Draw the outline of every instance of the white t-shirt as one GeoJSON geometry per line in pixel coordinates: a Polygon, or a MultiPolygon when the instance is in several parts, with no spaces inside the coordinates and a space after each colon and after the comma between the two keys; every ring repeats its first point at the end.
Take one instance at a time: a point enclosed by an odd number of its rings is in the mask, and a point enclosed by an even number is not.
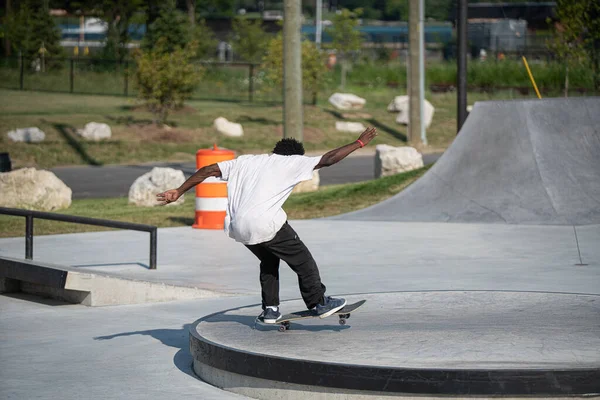
{"type": "Polygon", "coordinates": [[[287,216],[282,207],[296,185],[301,182],[312,179],[314,169],[322,157],[309,157],[298,155],[285,156],[274,154],[264,154],[262,155],[244,155],[232,160],[218,163],[222,175],[222,179],[228,181],[228,199],[227,214],[225,220],[225,232],[232,238],[239,242],[249,245],[265,242],[273,239],[276,234],[287,220],[287,216]]]}

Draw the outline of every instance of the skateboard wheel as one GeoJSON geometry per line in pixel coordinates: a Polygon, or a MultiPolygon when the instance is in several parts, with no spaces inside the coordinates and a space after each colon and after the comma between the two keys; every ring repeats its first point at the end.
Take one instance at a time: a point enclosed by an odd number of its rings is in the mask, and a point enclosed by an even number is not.
{"type": "Polygon", "coordinates": [[[285,332],[286,330],[287,329],[285,325],[280,325],[278,329],[281,332],[285,332]]]}
{"type": "Polygon", "coordinates": [[[339,323],[341,325],[345,325],[346,323],[346,322],[345,318],[340,318],[339,323]]]}

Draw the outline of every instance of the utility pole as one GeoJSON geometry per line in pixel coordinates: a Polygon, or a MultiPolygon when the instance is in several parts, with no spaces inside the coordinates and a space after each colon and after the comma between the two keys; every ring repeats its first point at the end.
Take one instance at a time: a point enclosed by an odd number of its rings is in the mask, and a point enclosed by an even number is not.
{"type": "Polygon", "coordinates": [[[418,137],[422,137],[423,128],[422,125],[423,120],[422,115],[422,102],[424,94],[422,92],[423,82],[424,78],[423,73],[423,43],[422,45],[423,28],[421,20],[421,4],[422,0],[409,0],[409,66],[408,71],[409,77],[408,81],[409,103],[409,111],[408,142],[414,142],[418,137]]]}
{"type": "Polygon", "coordinates": [[[467,117],[466,106],[467,108],[467,22],[468,18],[467,14],[468,8],[468,0],[458,0],[457,27],[457,64],[458,62],[457,71],[457,135],[467,117]]]}
{"type": "Polygon", "coordinates": [[[284,46],[283,53],[284,61],[283,65],[284,73],[284,106],[283,111],[284,115],[284,138],[294,138],[299,141],[303,141],[303,116],[302,83],[301,58],[301,0],[284,0],[284,17],[283,36],[284,46]]]}
{"type": "Polygon", "coordinates": [[[317,48],[321,48],[322,32],[322,0],[316,0],[316,28],[315,41],[317,48]]]}

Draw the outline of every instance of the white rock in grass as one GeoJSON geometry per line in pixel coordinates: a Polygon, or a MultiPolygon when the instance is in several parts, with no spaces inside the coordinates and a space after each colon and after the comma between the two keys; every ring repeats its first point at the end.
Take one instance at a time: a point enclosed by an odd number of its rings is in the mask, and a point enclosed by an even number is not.
{"type": "Polygon", "coordinates": [[[110,138],[112,134],[110,126],[104,123],[91,122],[86,124],[84,128],[77,131],[78,134],[86,139],[90,140],[97,141],[110,138]]]}
{"type": "Polygon", "coordinates": [[[45,138],[45,133],[36,127],[31,127],[27,128],[22,128],[11,131],[7,134],[10,139],[15,142],[20,142],[33,143],[42,142],[45,138]]]}
{"type": "MultiPolygon", "coordinates": [[[[167,168],[155,167],[149,172],[137,178],[131,186],[129,192],[129,203],[144,207],[151,207],[161,205],[156,199],[157,194],[167,190],[179,187],[185,181],[185,177],[183,171],[167,168]]],[[[167,205],[169,206],[176,205],[180,205],[184,203],[184,196],[182,196],[177,201],[167,205]]]]}
{"type": "Polygon", "coordinates": [[[417,169],[424,166],[422,156],[415,148],[406,146],[404,147],[395,147],[387,145],[376,145],[375,166],[375,176],[378,177],[388,176],[417,169]]]}
{"type": "Polygon", "coordinates": [[[67,208],[71,205],[72,194],[72,190],[53,173],[49,171],[41,170],[37,170],[33,168],[25,168],[5,173],[0,173],[0,207],[21,208],[45,211],[52,211],[67,208]]]}
{"type": "Polygon", "coordinates": [[[292,193],[314,192],[318,190],[320,182],[320,176],[318,170],[314,170],[312,180],[304,181],[295,186],[292,193]]]}
{"type": "Polygon", "coordinates": [[[336,121],[336,130],[344,132],[353,133],[361,133],[366,129],[364,125],[362,123],[358,122],[350,122],[336,121]]]}
{"type": "Polygon", "coordinates": [[[242,125],[241,124],[228,121],[225,117],[220,117],[214,120],[214,126],[218,132],[226,136],[233,137],[240,137],[244,134],[242,125]]]}
{"type": "MultiPolygon", "coordinates": [[[[396,96],[392,102],[388,106],[388,111],[393,112],[397,112],[399,113],[397,117],[396,122],[400,124],[408,125],[409,121],[409,100],[408,96],[404,95],[402,96],[396,96]]],[[[428,100],[424,100],[424,113],[423,111],[425,125],[427,129],[431,124],[435,109],[428,100]]]]}
{"type": "Polygon", "coordinates": [[[329,101],[333,106],[340,110],[353,110],[362,109],[366,103],[365,99],[350,93],[335,93],[329,97],[329,101]]]}

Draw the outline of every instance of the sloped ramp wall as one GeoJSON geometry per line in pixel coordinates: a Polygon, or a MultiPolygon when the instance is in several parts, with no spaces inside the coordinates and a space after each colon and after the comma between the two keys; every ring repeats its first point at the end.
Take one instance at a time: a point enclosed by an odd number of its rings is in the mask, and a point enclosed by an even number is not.
{"type": "Polygon", "coordinates": [[[600,223],[600,97],[562,99],[478,102],[452,145],[431,169],[420,179],[401,193],[383,202],[363,210],[333,218],[350,220],[494,223],[523,224],[582,225],[600,223]]]}

